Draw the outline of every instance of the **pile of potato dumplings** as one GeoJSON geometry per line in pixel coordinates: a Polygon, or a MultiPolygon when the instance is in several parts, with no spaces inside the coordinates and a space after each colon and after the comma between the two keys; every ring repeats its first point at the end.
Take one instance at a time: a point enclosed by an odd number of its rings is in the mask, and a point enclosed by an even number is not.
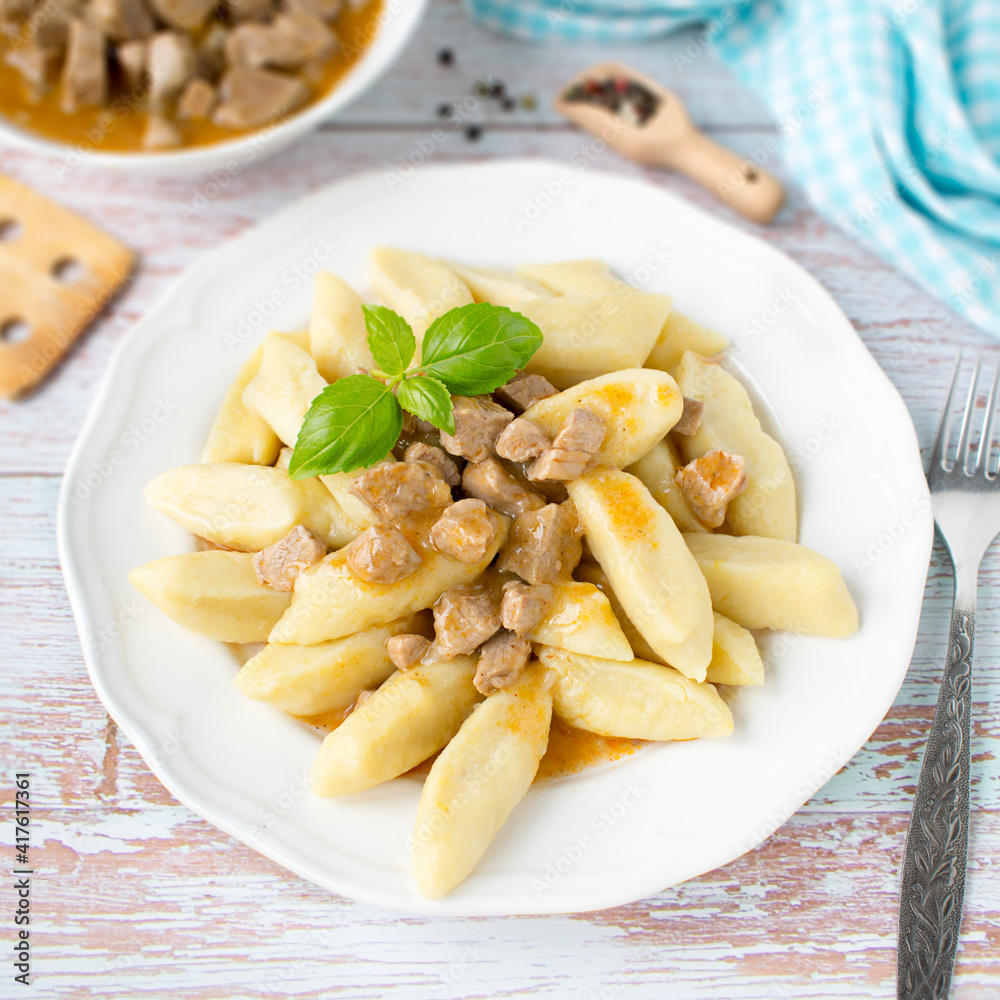
{"type": "Polygon", "coordinates": [[[714,685],[761,684],[765,673],[751,629],[778,629],[829,637],[849,636],[857,627],[857,610],[836,565],[798,543],[795,484],[783,448],[763,431],[744,387],[719,361],[728,341],[673,309],[671,299],[625,286],[602,261],[586,260],[528,266],[510,273],[434,260],[410,251],[379,247],[370,259],[370,279],[377,298],[407,319],[419,340],[435,317],[473,300],[510,307],[539,325],[545,340],[525,370],[543,375],[562,392],[536,403],[538,424],[556,426],[571,408],[586,407],[608,426],[595,469],[564,485],[579,514],[587,555],[530,636],[535,657],[514,687],[484,697],[473,686],[477,654],[395,670],[385,650],[387,638],[428,629],[428,611],[448,588],[484,579],[505,539],[509,517],[480,563],[464,563],[420,544],[421,567],[395,584],[366,583],[349,572],[342,549],[375,521],[375,514],[349,488],[359,470],[292,481],[285,470],[304,417],[315,396],[335,379],[372,367],[359,295],[333,274],[319,274],[308,331],[268,334],[228,390],[199,463],[167,471],[146,489],[147,502],[217,548],[168,556],[132,571],[132,583],[167,615],[195,632],[229,643],[267,643],[235,676],[238,690],[300,718],[349,711],[343,722],[327,734],[312,769],[312,791],[325,797],[358,793],[401,774],[438,752],[420,796],[412,853],[416,889],[429,899],[446,895],[471,873],[535,778],[554,714],[570,725],[607,736],[668,740],[727,735],[734,729],[731,712],[714,685]],[[699,519],[678,486],[677,471],[715,448],[743,457],[747,483],[714,531],[699,519]],[[251,565],[253,554],[281,539],[299,524],[325,541],[331,553],[299,574],[290,593],[260,584],[251,565]],[[694,434],[672,434],[686,398],[703,404],[694,434]]]}

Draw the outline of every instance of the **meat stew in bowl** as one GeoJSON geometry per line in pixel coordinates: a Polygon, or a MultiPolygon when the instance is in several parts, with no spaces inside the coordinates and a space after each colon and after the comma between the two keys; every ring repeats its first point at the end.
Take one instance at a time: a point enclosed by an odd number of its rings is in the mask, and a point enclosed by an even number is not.
{"type": "Polygon", "coordinates": [[[55,141],[113,152],[160,152],[208,145],[271,127],[326,95],[361,56],[378,32],[383,0],[57,0],[0,0],[0,108],[10,123],[55,141]]]}

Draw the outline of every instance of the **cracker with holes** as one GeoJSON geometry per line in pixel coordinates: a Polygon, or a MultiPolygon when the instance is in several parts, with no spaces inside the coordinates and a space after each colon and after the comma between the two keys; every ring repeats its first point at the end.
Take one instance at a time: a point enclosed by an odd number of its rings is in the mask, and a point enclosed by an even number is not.
{"type": "Polygon", "coordinates": [[[0,175],[0,382],[0,396],[13,397],[24,394],[41,381],[126,281],[135,260],[131,251],[88,221],[9,178],[0,175]]]}

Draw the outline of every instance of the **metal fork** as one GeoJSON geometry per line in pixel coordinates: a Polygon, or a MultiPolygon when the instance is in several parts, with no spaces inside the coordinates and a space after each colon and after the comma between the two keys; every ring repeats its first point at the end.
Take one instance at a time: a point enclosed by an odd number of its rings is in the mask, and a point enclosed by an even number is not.
{"type": "Polygon", "coordinates": [[[978,445],[973,451],[972,436],[983,358],[977,357],[963,413],[954,462],[948,461],[954,403],[963,357],[959,355],[932,451],[928,475],[936,525],[949,551],[954,569],[954,601],[946,666],[920,774],[905,845],[898,914],[897,1000],[947,1000],[962,917],[969,817],[971,680],[978,572],[984,553],[1000,531],[1000,475],[988,471],[1000,366],[992,380],[978,445]]]}

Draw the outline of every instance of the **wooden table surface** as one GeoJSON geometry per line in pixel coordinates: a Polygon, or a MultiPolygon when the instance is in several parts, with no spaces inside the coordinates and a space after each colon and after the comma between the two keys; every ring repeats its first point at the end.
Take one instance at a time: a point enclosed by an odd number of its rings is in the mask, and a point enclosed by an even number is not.
{"type": "MultiPolygon", "coordinates": [[[[0,724],[5,800],[9,800],[15,769],[33,774],[33,984],[30,995],[13,982],[9,956],[0,972],[0,996],[227,998],[287,996],[381,998],[539,996],[597,998],[794,998],[894,996],[895,913],[899,863],[911,800],[943,665],[952,576],[944,549],[936,543],[913,663],[896,703],[864,748],[770,839],[743,857],[711,873],[627,906],[575,915],[472,919],[405,917],[338,897],[295,876],[198,818],[166,792],[104,710],[89,683],[60,571],[55,542],[55,512],[62,468],[116,344],[185,267],[205,251],[328,181],[365,169],[397,167],[440,122],[438,105],[468,96],[477,76],[502,80],[513,95],[536,95],[538,109],[509,112],[479,103],[467,120],[484,126],[478,140],[446,125],[434,162],[535,155],[569,159],[585,142],[546,108],[560,82],[607,50],[533,47],[491,35],[473,26],[456,0],[437,0],[405,55],[378,85],[351,108],[281,156],[227,178],[196,214],[186,210],[206,186],[203,178],[153,180],[107,175],[81,166],[62,177],[49,160],[18,152],[0,151],[0,169],[86,213],[136,248],[142,260],[135,280],[41,392],[24,402],[0,406],[0,628],[5,650],[0,685],[0,724]],[[436,62],[442,46],[456,53],[452,68],[436,62]]],[[[827,223],[791,187],[787,206],[773,227],[756,231],[811,271],[834,296],[905,400],[926,448],[957,346],[991,343],[827,223]]],[[[964,921],[953,996],[968,1000],[1000,997],[1000,768],[995,755],[1000,687],[1000,559],[994,550],[983,565],[975,674],[971,846],[964,921]]],[[[644,46],[621,46],[614,54],[665,80],[688,104],[693,118],[717,140],[785,175],[772,149],[776,128],[761,105],[735,82],[693,32],[644,46]]],[[[605,152],[593,160],[594,168],[644,176],[744,228],[751,228],[684,179],[630,165],[605,152]]],[[[8,812],[0,840],[11,845],[14,827],[8,812]]]]}

